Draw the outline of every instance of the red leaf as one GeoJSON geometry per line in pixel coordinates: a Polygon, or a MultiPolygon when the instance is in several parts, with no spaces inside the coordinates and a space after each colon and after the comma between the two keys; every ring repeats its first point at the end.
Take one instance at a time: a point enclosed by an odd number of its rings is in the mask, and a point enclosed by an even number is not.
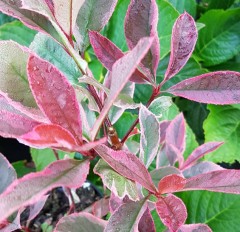
{"type": "Polygon", "coordinates": [[[42,124],[33,128],[33,130],[28,133],[21,136],[19,140],[25,144],[26,144],[33,147],[42,148],[52,147],[59,148],[64,148],[69,151],[73,151],[75,145],[76,147],[77,145],[76,141],[70,132],[63,128],[57,125],[53,124],[47,125],[42,124]]]}
{"type": "Polygon", "coordinates": [[[191,55],[194,49],[197,39],[197,29],[193,18],[186,11],[185,13],[181,14],[176,21],[173,27],[172,33],[171,48],[171,52],[169,64],[167,70],[165,74],[165,81],[169,79],[180,71],[186,63],[191,55]]]}
{"type": "Polygon", "coordinates": [[[79,161],[71,159],[65,160],[59,160],[51,164],[42,171],[41,172],[33,173],[24,176],[23,178],[16,180],[8,187],[4,193],[0,195],[0,222],[9,216],[14,212],[20,208],[28,205],[33,204],[39,200],[43,195],[52,189],[60,186],[65,187],[72,188],[76,188],[81,187],[85,180],[88,174],[89,168],[89,160],[79,161]]]}
{"type": "Polygon", "coordinates": [[[166,176],[161,179],[158,185],[159,192],[162,194],[169,193],[173,193],[179,191],[183,189],[186,183],[186,179],[179,175],[173,174],[166,176]]]}
{"type": "Polygon", "coordinates": [[[240,103],[240,73],[231,71],[216,71],[218,72],[213,72],[194,77],[183,81],[173,86],[166,91],[175,95],[179,96],[195,101],[204,103],[215,104],[231,104],[240,103]]]}
{"type": "Polygon", "coordinates": [[[109,207],[109,198],[104,198],[99,200],[93,204],[93,215],[99,218],[102,218],[108,214],[110,210],[109,207]]]}
{"type": "Polygon", "coordinates": [[[82,142],[82,124],[80,116],[80,111],[76,96],[73,88],[67,80],[66,78],[58,69],[48,62],[43,60],[36,56],[31,55],[29,59],[28,66],[28,70],[29,82],[34,96],[37,103],[39,107],[45,114],[53,124],[57,124],[69,131],[80,145],[82,142]]]}
{"type": "Polygon", "coordinates": [[[104,145],[100,145],[95,148],[95,149],[98,154],[116,171],[120,174],[130,179],[139,183],[151,192],[154,193],[156,192],[156,189],[153,183],[150,175],[148,171],[143,164],[135,155],[123,150],[119,151],[115,151],[104,145]]]}
{"type": "Polygon", "coordinates": [[[167,196],[159,198],[156,204],[156,206],[157,212],[164,225],[168,227],[171,231],[176,232],[180,226],[181,227],[185,222],[187,217],[187,213],[186,208],[184,204],[181,199],[171,194],[167,196]]]}
{"type": "Polygon", "coordinates": [[[210,172],[198,175],[188,179],[184,188],[184,190],[205,190],[217,192],[222,192],[229,193],[240,194],[240,170],[219,170],[211,172],[210,172]]]}
{"type": "MultiPolygon", "coordinates": [[[[124,53],[113,43],[105,37],[100,34],[100,33],[93,31],[89,31],[89,34],[90,42],[98,59],[104,66],[106,68],[110,71],[112,71],[113,66],[116,61],[124,56],[124,53]]],[[[136,70],[131,77],[130,80],[131,81],[139,83],[146,83],[147,77],[141,72],[137,69],[136,70]]]]}
{"type": "Polygon", "coordinates": [[[146,37],[153,37],[154,39],[150,50],[142,61],[143,66],[142,68],[148,77],[151,82],[155,82],[156,71],[158,66],[160,55],[160,46],[159,42],[157,29],[158,17],[158,7],[155,0],[132,0],[128,8],[127,14],[125,18],[125,35],[127,40],[128,48],[133,49],[141,38],[146,37]]]}
{"type": "Polygon", "coordinates": [[[140,220],[138,226],[138,228],[139,232],[154,232],[156,231],[153,219],[150,211],[149,208],[147,208],[140,220]]]}
{"type": "Polygon", "coordinates": [[[196,163],[197,159],[198,160],[207,154],[215,150],[223,144],[222,142],[211,142],[204,144],[196,148],[187,159],[182,166],[183,167],[180,167],[182,170],[188,168],[196,163]]]}
{"type": "Polygon", "coordinates": [[[124,87],[127,83],[134,72],[138,65],[149,49],[154,39],[150,38],[142,38],[133,50],[128,53],[121,58],[114,64],[112,72],[112,79],[111,83],[110,92],[102,110],[99,116],[92,129],[92,141],[96,137],[98,130],[108,113],[111,107],[124,87]]]}

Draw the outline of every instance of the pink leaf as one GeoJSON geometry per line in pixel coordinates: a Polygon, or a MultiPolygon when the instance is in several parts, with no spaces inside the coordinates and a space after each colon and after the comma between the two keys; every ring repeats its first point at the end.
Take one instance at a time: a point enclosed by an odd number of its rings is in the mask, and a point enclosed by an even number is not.
{"type": "Polygon", "coordinates": [[[111,194],[109,202],[110,213],[113,214],[113,211],[114,213],[117,209],[118,208],[124,203],[129,203],[134,201],[130,200],[128,196],[126,196],[122,199],[117,196],[112,192],[111,193],[111,194]]]}
{"type": "Polygon", "coordinates": [[[173,174],[166,176],[161,179],[158,185],[159,192],[162,194],[169,193],[173,193],[179,191],[183,189],[186,183],[186,179],[179,175],[173,174]]]}
{"type": "Polygon", "coordinates": [[[109,207],[109,198],[104,198],[99,200],[93,204],[93,215],[99,218],[102,218],[108,214],[110,210],[109,207]]]}
{"type": "Polygon", "coordinates": [[[132,0],[128,8],[127,14],[125,20],[125,33],[127,41],[128,47],[131,49],[133,49],[141,38],[146,37],[150,37],[154,38],[154,40],[150,49],[150,50],[142,61],[143,66],[142,68],[147,71],[147,75],[151,82],[155,82],[156,71],[158,66],[160,55],[160,46],[159,42],[157,29],[158,17],[158,7],[155,0],[132,0]]]}
{"type": "Polygon", "coordinates": [[[132,75],[140,62],[146,53],[149,49],[154,39],[150,38],[144,38],[139,41],[139,42],[134,49],[125,55],[116,62],[115,63],[112,70],[112,80],[109,95],[99,116],[93,127],[92,132],[92,140],[94,140],[101,125],[114,102],[117,98],[121,91],[129,80],[129,79],[132,75]]]}
{"type": "Polygon", "coordinates": [[[186,63],[191,55],[194,49],[197,39],[197,29],[194,20],[191,15],[190,15],[186,12],[182,14],[181,14],[176,21],[173,27],[172,33],[171,48],[171,52],[169,64],[167,70],[165,74],[165,81],[169,79],[180,71],[186,63]]]}
{"type": "Polygon", "coordinates": [[[177,152],[179,162],[179,166],[181,166],[184,160],[182,155],[185,149],[186,144],[185,143],[186,130],[186,126],[184,118],[182,113],[175,118],[175,119],[171,121],[170,125],[167,127],[166,132],[166,136],[165,141],[167,146],[169,144],[171,145],[179,151],[179,153],[177,152]]]}
{"type": "Polygon", "coordinates": [[[217,192],[222,192],[229,193],[240,194],[240,170],[216,170],[218,171],[214,171],[207,173],[201,174],[188,179],[184,188],[184,190],[205,190],[217,192]]]}
{"type": "Polygon", "coordinates": [[[14,220],[10,222],[9,220],[4,221],[1,223],[0,221],[0,231],[3,232],[12,232],[21,230],[22,227],[20,221],[20,217],[22,212],[20,209],[17,213],[17,215],[14,220]]]}
{"type": "Polygon", "coordinates": [[[54,228],[54,232],[68,232],[66,231],[76,232],[80,231],[82,232],[86,232],[90,231],[95,232],[103,232],[107,222],[94,216],[91,214],[83,212],[79,212],[81,213],[76,213],[63,217],[57,224],[55,230],[54,228]]]}
{"type": "Polygon", "coordinates": [[[81,187],[86,179],[89,169],[89,160],[81,161],[71,159],[66,160],[60,160],[55,162],[51,164],[42,171],[37,173],[33,173],[26,175],[22,178],[13,182],[0,196],[0,222],[6,218],[21,207],[27,206],[36,202],[46,193],[52,189],[60,186],[65,187],[74,188],[81,187]]]}
{"type": "Polygon", "coordinates": [[[185,206],[181,199],[171,194],[167,196],[159,198],[157,204],[156,202],[156,207],[158,214],[164,225],[168,227],[171,231],[176,232],[180,226],[181,227],[185,222],[187,217],[187,211],[185,206]]]}
{"type": "Polygon", "coordinates": [[[120,150],[122,151],[116,151],[111,149],[104,145],[100,145],[95,148],[95,149],[98,154],[116,171],[120,174],[130,179],[139,183],[151,192],[154,193],[156,192],[156,189],[153,183],[150,175],[148,171],[140,160],[134,155],[126,151],[120,150]]]}
{"type": "Polygon", "coordinates": [[[150,211],[149,208],[147,208],[139,222],[138,228],[139,232],[156,232],[156,231],[153,219],[150,211]]]}
{"type": "Polygon", "coordinates": [[[105,229],[106,232],[125,231],[138,231],[138,225],[141,218],[147,208],[147,203],[146,198],[136,202],[131,202],[122,204],[111,216],[105,229]]]}
{"type": "Polygon", "coordinates": [[[215,104],[234,104],[240,102],[240,73],[231,71],[216,71],[218,72],[213,72],[194,77],[183,81],[171,87],[171,88],[166,91],[175,95],[179,96],[195,101],[204,103],[215,104]]]}
{"type": "Polygon", "coordinates": [[[202,161],[204,162],[196,163],[198,164],[192,166],[189,168],[185,169],[182,173],[185,178],[189,178],[195,176],[205,173],[206,173],[218,170],[222,170],[224,169],[220,166],[214,163],[207,161],[202,161]]]}
{"type": "MultiPolygon", "coordinates": [[[[35,30],[37,30],[43,32],[45,31],[53,36],[53,37],[58,39],[58,36],[54,28],[49,20],[44,16],[40,14],[35,12],[31,12],[22,8],[22,0],[16,0],[12,1],[6,0],[1,0],[0,5],[0,11],[1,11],[6,14],[19,19],[21,21],[27,26],[35,30]]],[[[43,1],[42,4],[44,4],[43,1]]]]}
{"type": "Polygon", "coordinates": [[[195,149],[187,159],[184,163],[182,167],[181,168],[182,170],[188,168],[196,163],[196,161],[204,156],[209,153],[215,150],[223,144],[222,142],[211,142],[204,144],[195,149]]]}
{"type": "Polygon", "coordinates": [[[188,225],[183,225],[176,231],[179,232],[212,232],[212,231],[209,227],[208,225],[204,224],[190,224],[188,225]]]}
{"type": "Polygon", "coordinates": [[[0,195],[16,178],[17,180],[17,175],[15,170],[5,157],[0,152],[0,195]]]}
{"type": "Polygon", "coordinates": [[[165,142],[166,137],[166,133],[167,129],[171,122],[172,121],[165,121],[167,120],[163,121],[160,123],[160,132],[161,130],[160,137],[160,144],[163,144],[164,140],[165,142]]]}
{"type": "Polygon", "coordinates": [[[28,66],[28,73],[30,85],[36,101],[39,107],[45,114],[53,124],[57,124],[61,126],[70,132],[74,137],[79,144],[83,143],[82,142],[82,124],[80,115],[80,111],[76,96],[73,88],[67,80],[66,78],[58,69],[48,62],[43,60],[36,56],[31,55],[29,59],[28,66]]]}
{"type": "MultiPolygon", "coordinates": [[[[113,66],[116,61],[124,56],[124,53],[113,43],[105,37],[100,34],[100,33],[93,31],[89,31],[89,36],[90,42],[98,59],[104,66],[106,68],[110,71],[112,71],[113,66]]],[[[137,68],[131,77],[130,80],[131,81],[139,83],[146,83],[146,81],[147,77],[141,72],[140,72],[137,68]]]]}
{"type": "Polygon", "coordinates": [[[26,134],[22,135],[19,139],[20,141],[29,146],[40,148],[54,147],[57,148],[64,148],[69,151],[73,151],[75,145],[76,147],[77,145],[76,141],[70,132],[63,128],[55,124],[46,125],[42,124],[33,128],[33,130],[26,134]]]}
{"type": "MultiPolygon", "coordinates": [[[[39,123],[28,117],[24,115],[20,112],[11,107],[10,105],[6,106],[1,105],[1,107],[0,108],[4,108],[5,106],[5,111],[4,109],[0,109],[0,113],[1,114],[0,121],[0,135],[4,137],[11,138],[17,138],[22,135],[31,131],[34,127],[38,125],[39,123]]],[[[3,101],[0,100],[2,104],[3,101]]]]}

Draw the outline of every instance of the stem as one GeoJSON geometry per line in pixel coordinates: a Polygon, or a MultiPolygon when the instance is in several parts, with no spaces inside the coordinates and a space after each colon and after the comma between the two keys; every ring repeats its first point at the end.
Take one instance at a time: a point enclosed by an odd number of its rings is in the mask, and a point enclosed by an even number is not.
{"type": "MultiPolygon", "coordinates": [[[[139,116],[133,123],[132,125],[124,136],[121,141],[121,145],[122,143],[123,145],[128,138],[130,134],[131,134],[135,127],[139,122],[139,116]]],[[[146,105],[146,107],[150,107],[149,106],[151,103],[155,98],[157,96],[160,94],[160,88],[159,86],[157,87],[153,87],[152,95],[151,96],[146,105]]]]}
{"type": "Polygon", "coordinates": [[[52,149],[53,152],[56,158],[56,160],[60,160],[58,152],[54,149],[52,149]]]}

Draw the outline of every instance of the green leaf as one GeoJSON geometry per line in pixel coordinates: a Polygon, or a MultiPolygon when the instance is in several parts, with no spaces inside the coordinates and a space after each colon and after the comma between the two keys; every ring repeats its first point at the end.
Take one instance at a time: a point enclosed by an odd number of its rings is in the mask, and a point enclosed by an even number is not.
{"type": "Polygon", "coordinates": [[[124,31],[124,21],[128,6],[130,2],[130,0],[120,0],[122,1],[118,1],[118,3],[112,16],[108,24],[107,23],[107,28],[104,34],[106,36],[114,43],[123,51],[127,51],[128,49],[126,42],[124,31]]]}
{"type": "Polygon", "coordinates": [[[114,125],[115,128],[117,132],[119,137],[122,138],[126,133],[129,129],[133,123],[137,118],[137,115],[131,114],[133,113],[125,112],[124,112],[122,116],[120,118],[114,125]]]}
{"type": "Polygon", "coordinates": [[[156,210],[152,210],[154,211],[151,211],[151,214],[153,218],[156,229],[157,232],[162,232],[166,231],[166,228],[159,217],[159,216],[156,210]]]}
{"type": "Polygon", "coordinates": [[[187,224],[198,223],[204,223],[208,225],[212,230],[217,232],[224,231],[230,231],[235,232],[239,231],[240,223],[238,216],[236,216],[240,214],[240,196],[238,195],[231,194],[217,193],[205,191],[196,191],[192,192],[185,192],[178,194],[185,204],[187,208],[188,213],[188,217],[186,222],[187,224]]]}
{"type": "Polygon", "coordinates": [[[240,25],[240,9],[231,9],[226,11],[222,10],[211,10],[204,14],[198,21],[205,24],[205,27],[199,31],[199,37],[196,45],[195,54],[202,61],[205,66],[211,66],[219,64],[224,62],[231,58],[235,55],[240,51],[240,35],[239,31],[240,25]]]}
{"type": "Polygon", "coordinates": [[[54,40],[48,36],[42,33],[38,33],[35,37],[33,41],[30,46],[30,49],[35,52],[42,58],[46,60],[55,65],[58,69],[64,73],[70,82],[76,84],[78,83],[78,79],[81,75],[77,66],[73,59],[69,56],[65,50],[54,40]]]}
{"type": "Polygon", "coordinates": [[[122,176],[113,170],[106,162],[101,159],[100,159],[96,165],[94,169],[94,172],[100,176],[105,186],[112,191],[116,195],[120,198],[123,199],[126,195],[131,199],[135,201],[138,199],[138,195],[137,188],[136,184],[132,181],[122,176]]]}
{"type": "Polygon", "coordinates": [[[30,29],[18,21],[12,21],[14,22],[7,23],[1,26],[0,29],[0,40],[12,40],[20,44],[25,46],[29,46],[32,41],[33,40],[36,33],[36,31],[30,29]]]}
{"type": "Polygon", "coordinates": [[[178,12],[182,14],[182,12],[183,14],[185,10],[186,11],[194,17],[196,16],[196,10],[197,4],[195,0],[180,0],[182,1],[176,0],[168,0],[174,7],[178,12]]]}
{"type": "MultiPolygon", "coordinates": [[[[42,170],[50,164],[55,161],[56,161],[56,158],[52,149],[46,148],[48,149],[39,149],[31,148],[30,150],[31,156],[36,167],[36,171],[40,171],[42,170]]],[[[61,151],[57,151],[60,159],[63,159],[65,155],[66,154],[68,154],[72,159],[74,156],[73,152],[72,154],[61,151]]]]}
{"type": "Polygon", "coordinates": [[[26,164],[26,161],[24,160],[20,160],[22,161],[18,161],[13,163],[12,164],[17,174],[17,177],[20,178],[29,173],[37,171],[35,169],[35,168],[28,167],[26,164]]]}
{"type": "Polygon", "coordinates": [[[140,84],[136,84],[135,86],[134,97],[134,101],[137,103],[141,103],[146,104],[150,97],[152,93],[152,87],[150,85],[140,84]]]}
{"type": "Polygon", "coordinates": [[[201,5],[205,6],[208,10],[213,9],[226,9],[230,7],[234,2],[234,0],[226,0],[222,1],[218,0],[202,0],[201,3],[201,5]]]}
{"type": "MultiPolygon", "coordinates": [[[[190,58],[186,64],[183,68],[177,75],[173,77],[164,84],[163,87],[164,90],[169,88],[174,85],[186,79],[203,74],[207,72],[207,70],[202,68],[201,64],[193,58],[190,58]]],[[[157,72],[157,76],[158,82],[161,82],[163,80],[165,71],[166,71],[168,64],[169,60],[169,56],[168,54],[160,63],[157,72]]]]}
{"type": "MultiPolygon", "coordinates": [[[[184,153],[184,158],[186,159],[197,146],[198,148],[198,143],[196,141],[195,135],[192,130],[187,123],[186,130],[186,149],[184,153]]],[[[167,111],[163,112],[163,117],[162,115],[161,121],[164,120],[172,120],[179,114],[179,110],[177,106],[174,104],[172,104],[167,111]]]]}
{"type": "Polygon", "coordinates": [[[5,14],[1,12],[0,13],[0,25],[4,25],[3,24],[11,22],[16,20],[16,19],[5,14]]]}
{"type": "Polygon", "coordinates": [[[158,34],[160,41],[160,57],[161,59],[167,55],[170,51],[170,46],[172,30],[173,25],[178,17],[180,15],[179,14],[175,8],[168,2],[164,0],[158,0],[155,2],[157,2],[159,14],[158,29],[158,34]]]}
{"type": "Polygon", "coordinates": [[[240,109],[236,107],[229,105],[223,106],[219,106],[209,105],[208,108],[210,112],[207,118],[204,123],[205,142],[216,141],[220,141],[224,143],[220,148],[206,156],[205,155],[205,159],[210,161],[217,162],[223,162],[232,163],[236,160],[240,161],[240,157],[239,153],[240,147],[240,121],[239,123],[240,115],[240,109]]]}

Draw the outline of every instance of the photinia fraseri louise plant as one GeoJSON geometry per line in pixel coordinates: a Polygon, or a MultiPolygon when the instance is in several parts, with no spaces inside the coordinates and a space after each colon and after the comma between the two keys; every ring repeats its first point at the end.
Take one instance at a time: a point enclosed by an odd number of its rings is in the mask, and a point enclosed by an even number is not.
{"type": "MultiPolygon", "coordinates": [[[[53,231],[78,231],[88,227],[93,231],[156,231],[151,211],[156,209],[160,219],[169,231],[212,231],[206,224],[194,224],[186,225],[187,211],[183,201],[173,193],[194,190],[204,190],[228,193],[240,194],[240,171],[223,169],[215,163],[199,161],[203,156],[217,149],[223,143],[217,142],[209,142],[198,147],[185,159],[183,155],[186,148],[186,123],[182,114],[177,115],[172,121],[158,121],[171,104],[170,98],[161,95],[167,93],[204,103],[219,104],[229,104],[240,103],[240,73],[229,71],[212,72],[185,80],[163,91],[161,87],[182,69],[192,54],[197,38],[197,29],[193,18],[186,12],[180,15],[174,24],[172,32],[170,61],[163,80],[157,84],[156,75],[160,57],[160,45],[157,31],[158,17],[158,8],[155,0],[132,0],[128,8],[124,26],[126,39],[129,51],[125,53],[99,32],[106,24],[114,11],[117,0],[81,1],[41,0],[1,0],[0,5],[1,11],[17,18],[29,27],[44,33],[56,40],[66,52],[66,63],[77,66],[78,81],[69,82],[65,74],[50,62],[40,57],[36,51],[37,41],[29,49],[12,41],[0,41],[0,48],[2,56],[0,68],[1,77],[0,82],[0,136],[18,139],[22,143],[39,149],[52,148],[57,156],[57,150],[80,153],[85,157],[81,160],[71,159],[57,160],[40,172],[29,174],[20,179],[16,179],[16,172],[4,157],[0,155],[0,175],[3,180],[0,184],[0,228],[8,232],[20,227],[20,215],[25,206],[32,205],[30,215],[36,215],[41,209],[48,191],[59,186],[69,189],[82,186],[88,175],[91,159],[100,158],[94,168],[94,172],[101,177],[104,184],[111,192],[109,199],[95,205],[93,215],[85,212],[75,213],[62,218],[53,231]],[[117,121],[126,109],[139,109],[139,115],[126,134],[120,139],[109,116],[111,111],[117,121]],[[90,43],[98,59],[108,71],[103,84],[95,80],[83,55],[90,43]],[[146,105],[134,103],[133,98],[134,83],[152,85],[152,95],[146,105]],[[107,208],[111,214],[108,221],[104,220],[101,213],[96,213],[101,206],[107,208]],[[130,137],[140,133],[140,139],[130,146],[130,137]],[[98,118],[92,123],[88,116],[89,111],[96,114],[98,118]],[[18,211],[13,225],[7,218],[18,211]],[[154,161],[156,168],[150,172],[148,169],[154,161]],[[139,123],[140,129],[135,128],[139,123]]],[[[37,34],[36,40],[46,35],[37,34]]]]}

